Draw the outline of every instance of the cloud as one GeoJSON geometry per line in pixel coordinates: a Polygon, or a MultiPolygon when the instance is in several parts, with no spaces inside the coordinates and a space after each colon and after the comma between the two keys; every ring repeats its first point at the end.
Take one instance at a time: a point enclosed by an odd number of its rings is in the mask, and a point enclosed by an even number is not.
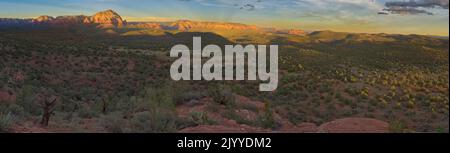
{"type": "Polygon", "coordinates": [[[313,20],[319,22],[330,22],[344,24],[344,23],[357,24],[367,24],[371,23],[376,16],[375,12],[384,8],[382,3],[378,3],[374,0],[292,0],[293,4],[288,4],[288,9],[293,10],[288,12],[295,14],[298,14],[298,18],[302,20],[313,20]]]}
{"type": "Polygon", "coordinates": [[[407,7],[416,8],[420,7],[429,8],[440,7],[446,9],[450,8],[449,7],[449,0],[409,0],[411,1],[395,2],[386,2],[385,5],[387,7],[407,7]]]}
{"type": "Polygon", "coordinates": [[[364,20],[371,16],[395,14],[408,15],[419,15],[421,14],[432,15],[436,14],[435,9],[448,9],[449,0],[179,0],[177,1],[194,2],[200,5],[214,7],[227,8],[237,10],[258,11],[270,10],[270,12],[282,12],[282,15],[286,15],[290,17],[309,16],[313,12],[313,18],[319,18],[343,19],[366,18],[364,20]]]}
{"type": "Polygon", "coordinates": [[[412,15],[422,14],[433,15],[433,13],[429,11],[425,10],[426,9],[434,9],[438,8],[445,9],[449,9],[449,0],[411,0],[407,1],[394,1],[386,2],[384,7],[387,7],[382,10],[388,12],[391,14],[395,14],[412,15]]]}
{"type": "Polygon", "coordinates": [[[241,5],[240,9],[243,9],[251,11],[255,9],[255,6],[251,4],[246,4],[242,6],[241,5]]]}
{"type": "MultiPolygon", "coordinates": [[[[411,7],[400,7],[396,6],[394,7],[389,7],[382,10],[385,11],[386,11],[392,14],[397,14],[408,15],[425,14],[430,15],[434,15],[433,13],[423,10],[411,7]]],[[[382,13],[389,14],[384,12],[383,12],[379,12],[379,14],[384,14],[382,13]]]]}

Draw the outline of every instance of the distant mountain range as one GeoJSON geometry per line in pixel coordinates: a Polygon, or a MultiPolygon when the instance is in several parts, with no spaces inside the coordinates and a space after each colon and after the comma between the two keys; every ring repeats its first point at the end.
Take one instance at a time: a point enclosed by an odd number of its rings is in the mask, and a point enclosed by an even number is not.
{"type": "Polygon", "coordinates": [[[24,26],[64,26],[87,25],[95,25],[101,28],[118,28],[126,26],[127,22],[123,20],[121,16],[112,10],[108,10],[99,12],[91,16],[80,15],[74,16],[62,16],[54,17],[45,15],[32,19],[22,19],[0,18],[0,26],[4,27],[7,26],[11,27],[24,26]]]}
{"type": "Polygon", "coordinates": [[[0,18],[0,27],[10,27],[15,26],[13,27],[23,26],[27,26],[32,24],[32,19],[22,19],[6,18],[0,18]]]}
{"type": "Polygon", "coordinates": [[[122,18],[119,14],[112,10],[107,10],[96,13],[91,16],[80,15],[74,16],[60,16],[56,17],[48,16],[42,16],[32,19],[22,19],[0,18],[0,28],[15,28],[20,27],[24,28],[69,27],[77,27],[81,26],[92,27],[99,29],[107,34],[126,36],[168,36],[180,32],[190,32],[213,33],[225,38],[233,42],[240,43],[258,43],[262,44],[269,43],[289,44],[308,43],[346,43],[377,42],[381,43],[390,42],[401,42],[408,43],[413,42],[423,44],[448,44],[448,37],[413,35],[383,34],[350,33],[327,31],[317,31],[308,33],[299,29],[287,29],[265,28],[256,26],[237,23],[215,22],[192,21],[188,20],[181,20],[170,22],[128,22],[122,18]]]}
{"type": "Polygon", "coordinates": [[[180,20],[172,22],[167,23],[153,22],[133,22],[129,23],[120,16],[119,14],[112,10],[104,10],[106,11],[99,12],[91,16],[80,15],[74,16],[62,16],[54,17],[45,15],[32,19],[22,19],[0,18],[0,26],[2,27],[9,26],[7,27],[28,26],[63,26],[86,25],[94,25],[100,28],[121,28],[126,27],[131,28],[146,29],[169,30],[176,30],[185,32],[190,31],[213,30],[253,31],[259,31],[274,32],[282,34],[303,35],[307,33],[302,30],[296,29],[287,30],[283,29],[274,29],[262,28],[252,25],[248,25],[237,23],[211,22],[202,22],[186,20],[180,20]]]}
{"type": "Polygon", "coordinates": [[[82,15],[76,16],[59,16],[55,18],[50,16],[41,16],[37,18],[32,20],[32,24],[40,24],[58,26],[67,26],[79,24],[93,25],[97,25],[101,28],[119,28],[125,26],[127,23],[120,15],[112,10],[108,10],[100,12],[97,13],[92,16],[86,16],[82,15]]]}

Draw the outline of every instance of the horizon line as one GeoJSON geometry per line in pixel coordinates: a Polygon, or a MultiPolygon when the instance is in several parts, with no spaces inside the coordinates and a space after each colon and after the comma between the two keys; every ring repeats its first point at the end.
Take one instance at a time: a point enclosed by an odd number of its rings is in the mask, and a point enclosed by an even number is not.
{"type": "MultiPolygon", "coordinates": [[[[120,15],[124,21],[135,23],[156,23],[173,22],[187,20],[187,21],[200,22],[224,23],[241,24],[251,26],[256,26],[260,28],[268,29],[289,30],[302,30],[309,33],[316,32],[325,31],[329,31],[341,33],[365,34],[378,34],[401,35],[414,35],[442,37],[450,37],[450,33],[444,34],[426,34],[402,32],[398,33],[388,32],[363,32],[343,30],[325,29],[318,29],[300,28],[302,27],[296,28],[289,28],[273,26],[262,26],[257,24],[240,22],[232,22],[212,20],[195,19],[183,18],[172,18],[153,16],[142,17],[124,16],[120,15]]],[[[68,16],[80,16],[78,15],[86,16],[90,16],[92,15],[79,14],[77,15],[40,15],[32,17],[4,17],[0,16],[0,19],[19,19],[28,20],[37,18],[41,16],[49,16],[53,17],[68,16]]],[[[109,10],[116,11],[112,9],[105,9],[96,13],[109,10]]]]}

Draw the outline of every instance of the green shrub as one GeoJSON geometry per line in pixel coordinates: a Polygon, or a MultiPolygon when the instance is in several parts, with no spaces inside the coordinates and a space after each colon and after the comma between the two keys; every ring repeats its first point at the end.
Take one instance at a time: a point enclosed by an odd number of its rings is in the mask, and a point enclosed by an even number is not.
{"type": "Polygon", "coordinates": [[[113,133],[121,133],[125,132],[125,125],[126,121],[123,118],[121,113],[115,112],[116,113],[111,113],[105,116],[102,116],[100,122],[106,132],[113,133]]]}
{"type": "Polygon", "coordinates": [[[215,102],[222,105],[234,105],[235,101],[235,97],[231,91],[230,89],[223,85],[210,85],[208,89],[208,94],[213,100],[215,102]]]}
{"type": "Polygon", "coordinates": [[[90,106],[85,105],[81,105],[81,107],[78,111],[78,116],[82,118],[91,118],[98,117],[99,113],[98,111],[94,109],[90,106]]]}
{"type": "Polygon", "coordinates": [[[24,110],[26,114],[27,113],[31,115],[40,115],[41,113],[41,109],[36,109],[40,107],[39,106],[35,101],[35,95],[34,90],[36,90],[33,86],[27,85],[25,85],[18,94],[17,97],[17,105],[21,106],[24,110]]]}
{"type": "Polygon", "coordinates": [[[130,131],[128,132],[151,133],[173,132],[177,131],[177,122],[176,124],[177,119],[174,113],[171,112],[163,109],[154,109],[156,110],[137,113],[131,120],[130,125],[130,131]]]}
{"type": "Polygon", "coordinates": [[[403,122],[399,121],[394,121],[390,123],[389,127],[389,131],[393,133],[405,133],[403,132],[407,131],[407,127],[403,122]]]}
{"type": "Polygon", "coordinates": [[[185,102],[189,102],[191,100],[199,100],[204,97],[205,97],[205,93],[204,92],[192,91],[188,91],[186,92],[182,92],[178,93],[175,95],[174,96],[174,100],[177,105],[179,105],[185,102]]]}
{"type": "Polygon", "coordinates": [[[13,115],[17,118],[22,118],[26,116],[24,115],[26,115],[23,107],[18,105],[14,103],[0,103],[0,112],[8,112],[12,115],[13,115]]]}
{"type": "Polygon", "coordinates": [[[199,124],[197,124],[190,119],[186,118],[176,118],[175,125],[176,123],[176,129],[178,130],[190,127],[194,127],[198,125],[199,124]]]}
{"type": "Polygon", "coordinates": [[[261,127],[266,128],[273,129],[277,127],[276,122],[273,116],[272,108],[269,102],[265,102],[265,105],[264,110],[262,114],[258,116],[257,121],[256,119],[256,124],[261,127]]]}
{"type": "Polygon", "coordinates": [[[305,111],[301,108],[291,107],[287,107],[286,110],[286,115],[282,115],[287,118],[292,123],[296,125],[303,122],[307,121],[307,116],[305,111]]]}
{"type": "Polygon", "coordinates": [[[117,116],[109,115],[104,118],[104,127],[109,132],[121,133],[122,132],[158,133],[163,132],[175,132],[180,127],[188,126],[191,124],[178,119],[175,113],[175,102],[174,98],[177,93],[176,88],[169,83],[162,83],[162,86],[152,86],[145,89],[140,93],[135,96],[124,98],[120,101],[116,102],[115,109],[117,111],[123,112],[123,116],[117,116]]]}
{"type": "Polygon", "coordinates": [[[175,107],[175,103],[174,98],[177,93],[175,91],[174,87],[170,85],[166,85],[162,87],[160,87],[150,88],[146,89],[145,94],[141,96],[142,100],[142,102],[147,103],[150,108],[155,108],[174,109],[175,107]]]}
{"type": "Polygon", "coordinates": [[[222,116],[229,119],[234,120],[238,123],[241,124],[249,125],[252,126],[256,124],[254,122],[241,117],[237,114],[236,113],[233,109],[227,109],[227,110],[223,112],[222,116]]]}
{"type": "Polygon", "coordinates": [[[190,118],[192,121],[193,122],[197,125],[214,125],[218,123],[216,121],[209,118],[206,112],[191,112],[190,117],[190,118]]]}
{"type": "Polygon", "coordinates": [[[13,123],[15,119],[15,117],[10,113],[8,113],[0,112],[0,132],[8,132],[8,131],[10,127],[13,123]]]}

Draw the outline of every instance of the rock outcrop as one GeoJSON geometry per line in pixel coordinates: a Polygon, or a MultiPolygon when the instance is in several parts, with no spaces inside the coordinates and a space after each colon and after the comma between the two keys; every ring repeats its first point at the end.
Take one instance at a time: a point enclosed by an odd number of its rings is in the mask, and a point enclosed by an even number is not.
{"type": "Polygon", "coordinates": [[[177,29],[180,31],[202,30],[259,30],[261,29],[256,26],[248,25],[235,23],[231,23],[211,22],[200,22],[185,20],[180,20],[174,22],[170,24],[170,27],[177,29]]]}
{"type": "MultiPolygon", "coordinates": [[[[277,123],[277,127],[274,129],[269,129],[256,126],[247,125],[225,116],[222,115],[225,114],[226,106],[214,106],[218,107],[216,111],[212,111],[208,109],[214,103],[211,98],[203,98],[203,99],[191,101],[178,106],[177,106],[176,111],[179,118],[190,118],[193,112],[203,112],[206,118],[217,122],[217,124],[211,125],[200,124],[196,126],[184,128],[178,132],[184,133],[389,133],[389,123],[380,120],[368,118],[344,118],[325,123],[321,125],[317,125],[314,123],[308,123],[306,122],[298,124],[292,124],[289,119],[281,116],[278,111],[273,111],[273,118],[277,123]]],[[[238,95],[235,95],[235,101],[237,106],[245,106],[248,108],[237,108],[233,110],[235,117],[245,121],[257,121],[259,113],[264,112],[266,106],[264,102],[251,100],[250,98],[238,95]]]]}
{"type": "Polygon", "coordinates": [[[295,29],[291,30],[279,30],[275,29],[261,28],[257,26],[237,23],[215,22],[192,21],[188,20],[180,20],[172,22],[165,23],[153,22],[136,22],[128,24],[119,14],[112,10],[106,10],[96,13],[91,16],[80,15],[72,16],[62,16],[54,17],[46,15],[40,16],[31,20],[19,19],[0,19],[0,25],[15,25],[22,24],[26,25],[53,26],[65,26],[88,25],[93,25],[99,28],[103,28],[107,29],[112,28],[120,28],[124,27],[142,29],[174,30],[177,30],[185,32],[200,32],[223,31],[255,31],[260,32],[275,33],[297,35],[305,35],[304,31],[295,29]]]}
{"type": "Polygon", "coordinates": [[[168,29],[164,27],[159,23],[156,23],[150,22],[148,23],[132,23],[127,26],[130,28],[145,29],[154,29],[161,30],[168,29]]]}
{"type": "Polygon", "coordinates": [[[52,22],[55,18],[51,16],[43,15],[44,16],[40,16],[32,20],[32,23],[38,24],[43,23],[48,23],[52,22]]]}
{"type": "Polygon", "coordinates": [[[292,29],[290,30],[286,33],[293,35],[306,35],[306,32],[302,30],[296,29],[292,29]]]}
{"type": "Polygon", "coordinates": [[[122,19],[122,18],[119,14],[112,10],[108,10],[100,12],[99,12],[92,16],[85,18],[84,21],[85,24],[98,24],[100,27],[105,28],[122,27],[126,25],[126,21],[122,19]]]}
{"type": "Polygon", "coordinates": [[[77,15],[79,16],[60,16],[56,17],[46,16],[41,16],[32,20],[33,25],[34,24],[43,25],[58,26],[62,26],[83,25],[96,25],[100,28],[118,28],[122,27],[126,25],[126,21],[122,19],[122,17],[117,13],[112,10],[107,10],[105,11],[99,12],[91,16],[77,15]]]}
{"type": "Polygon", "coordinates": [[[318,128],[318,132],[321,133],[389,133],[389,124],[383,121],[378,120],[369,118],[343,118],[345,119],[340,119],[323,124],[318,128]]]}

